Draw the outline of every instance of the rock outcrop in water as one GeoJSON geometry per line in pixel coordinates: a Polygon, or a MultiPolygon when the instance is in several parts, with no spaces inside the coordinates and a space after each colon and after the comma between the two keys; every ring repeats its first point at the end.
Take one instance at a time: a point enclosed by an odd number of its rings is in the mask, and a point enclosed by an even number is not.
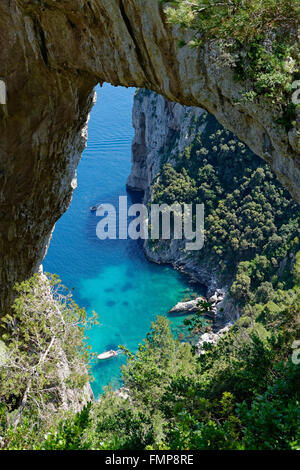
{"type": "Polygon", "coordinates": [[[46,0],[39,2],[32,0],[2,0],[0,7],[0,76],[7,85],[7,105],[0,105],[0,215],[0,312],[10,304],[13,283],[27,277],[36,271],[45,254],[54,224],[67,208],[76,184],[76,169],[84,144],[82,131],[92,104],[93,87],[98,83],[109,82],[114,85],[134,86],[152,89],[169,99],[186,105],[203,107],[216,116],[218,120],[249,145],[252,150],[268,162],[297,201],[300,201],[300,169],[298,128],[288,132],[276,124],[276,112],[263,100],[258,103],[237,103],[248,86],[244,83],[234,83],[233,70],[216,47],[210,43],[201,49],[179,48],[179,39],[189,40],[193,34],[168,25],[161,4],[158,0],[46,0]]]}
{"type": "Polygon", "coordinates": [[[184,302],[185,301],[179,302],[167,313],[172,314],[188,314],[196,312],[199,308],[198,306],[200,301],[204,299],[202,297],[198,297],[198,298],[184,302]]]}

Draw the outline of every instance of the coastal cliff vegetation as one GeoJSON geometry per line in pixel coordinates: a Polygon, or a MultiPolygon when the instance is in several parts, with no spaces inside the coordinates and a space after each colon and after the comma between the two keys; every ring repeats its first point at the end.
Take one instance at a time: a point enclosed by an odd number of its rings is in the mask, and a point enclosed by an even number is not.
{"type": "MultiPolygon", "coordinates": [[[[205,204],[205,241],[203,250],[186,256],[192,256],[194,261],[217,267],[218,275],[226,285],[231,285],[231,296],[240,307],[251,310],[250,306],[261,301],[278,303],[277,295],[289,297],[288,290],[293,287],[290,273],[297,253],[300,249],[300,209],[283,187],[269,167],[265,164],[231,133],[220,126],[212,116],[205,113],[195,120],[190,131],[195,137],[189,146],[174,159],[174,152],[163,156],[161,168],[152,185],[152,202],[161,204],[186,203],[205,204]]],[[[168,250],[169,241],[160,241],[150,240],[148,249],[153,251],[168,250]]]]}
{"type": "Polygon", "coordinates": [[[166,10],[170,22],[195,31],[195,38],[189,43],[193,47],[200,47],[209,41],[214,41],[216,45],[224,51],[224,60],[231,64],[235,71],[235,79],[246,81],[249,89],[243,95],[242,100],[247,103],[265,97],[279,112],[278,124],[284,125],[289,131],[295,124],[297,105],[291,101],[290,97],[293,92],[293,81],[300,79],[300,53],[299,42],[300,8],[298,0],[237,0],[221,2],[217,0],[196,0],[192,2],[186,0],[164,1],[160,2],[167,5],[166,10]]]}
{"type": "Polygon", "coordinates": [[[159,317],[153,325],[151,331],[135,356],[128,353],[128,363],[123,369],[123,379],[127,395],[120,396],[108,388],[99,402],[91,402],[78,413],[67,412],[62,420],[60,414],[54,417],[55,423],[36,419],[36,405],[32,402],[31,411],[14,429],[9,423],[10,419],[3,405],[1,413],[1,446],[5,449],[44,449],[48,450],[83,449],[115,450],[156,449],[284,449],[300,449],[299,423],[300,419],[300,366],[292,362],[292,344],[299,334],[300,320],[300,298],[298,293],[289,307],[283,307],[270,316],[259,315],[246,322],[238,324],[214,347],[208,349],[206,354],[196,357],[190,344],[177,342],[172,335],[168,321],[165,317],[159,317]]]}
{"type": "Polygon", "coordinates": [[[30,436],[34,435],[36,430],[56,423],[58,418],[64,416],[68,410],[78,411],[93,398],[89,383],[92,378],[89,373],[90,349],[85,339],[85,330],[97,320],[93,317],[87,320],[85,310],[78,307],[73,300],[71,295],[61,284],[57,276],[34,275],[30,280],[15,285],[16,297],[11,312],[1,318],[0,361],[0,446],[5,448],[12,438],[17,448],[22,445],[22,429],[27,428],[30,436]]]}
{"type": "MultiPolygon", "coordinates": [[[[300,450],[300,353],[298,348],[300,331],[300,257],[299,208],[277,181],[273,173],[227,131],[216,128],[206,115],[211,131],[206,142],[199,133],[193,144],[171,164],[166,157],[153,188],[153,201],[158,202],[204,202],[206,210],[206,259],[216,264],[222,276],[232,279],[230,294],[240,309],[241,317],[215,345],[205,344],[205,352],[199,356],[191,344],[174,339],[167,318],[159,316],[135,355],[123,348],[128,360],[122,371],[124,391],[121,395],[108,386],[100,401],[93,400],[89,390],[89,365],[92,359],[86,340],[86,329],[96,319],[87,319],[85,311],[78,307],[67,292],[62,292],[57,280],[37,276],[16,286],[16,298],[10,314],[1,317],[0,362],[0,449],[69,450],[134,450],[138,449],[213,450],[300,450]]],[[[249,88],[242,98],[246,103],[265,98],[280,111],[278,123],[290,129],[296,118],[297,106],[290,101],[293,81],[299,79],[299,45],[296,39],[299,27],[300,9],[298,0],[234,0],[226,2],[203,0],[166,2],[169,21],[195,30],[192,46],[201,47],[206,40],[216,40],[235,69],[237,80],[247,80],[249,88]]]]}
{"type": "MultiPolygon", "coordinates": [[[[88,364],[91,359],[84,343],[85,313],[74,304],[69,296],[59,294],[54,304],[39,286],[38,278],[17,287],[18,297],[15,303],[16,318],[5,317],[3,321],[6,329],[2,338],[6,360],[1,370],[1,434],[0,446],[4,449],[44,449],[48,450],[79,449],[121,450],[150,449],[300,449],[300,371],[295,343],[300,334],[300,292],[299,209],[266,165],[208,116],[202,115],[194,125],[202,128],[203,120],[207,122],[206,134],[195,132],[195,140],[171,165],[165,154],[160,172],[153,184],[153,197],[156,202],[192,201],[203,202],[207,208],[207,220],[205,250],[210,262],[216,262],[223,276],[232,280],[231,294],[241,311],[241,316],[227,334],[223,335],[216,346],[208,344],[204,346],[205,353],[198,356],[192,345],[174,339],[167,318],[159,316],[135,356],[124,348],[128,363],[123,367],[123,394],[118,394],[109,386],[98,402],[86,399],[86,404],[79,413],[70,406],[64,407],[61,397],[62,379],[57,377],[57,341],[65,343],[71,371],[64,379],[64,387],[81,391],[88,378],[82,364],[88,364]]],[[[56,293],[58,284],[54,278],[51,289],[56,293]]]]}

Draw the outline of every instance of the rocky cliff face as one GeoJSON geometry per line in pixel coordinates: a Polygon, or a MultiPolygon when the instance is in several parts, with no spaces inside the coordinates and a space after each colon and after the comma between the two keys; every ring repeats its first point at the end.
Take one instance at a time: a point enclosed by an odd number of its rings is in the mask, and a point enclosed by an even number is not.
{"type": "MultiPolygon", "coordinates": [[[[132,169],[127,181],[127,187],[131,190],[144,192],[144,204],[151,202],[153,195],[153,185],[163,164],[168,163],[175,165],[178,158],[195,140],[200,133],[205,139],[207,123],[205,116],[206,112],[200,108],[183,106],[177,103],[170,102],[158,94],[144,90],[139,90],[134,98],[133,117],[133,123],[135,134],[132,149],[132,169]],[[200,116],[203,121],[199,127],[200,116]]],[[[155,244],[150,244],[146,241],[144,245],[145,254],[150,261],[160,264],[170,264],[179,271],[189,275],[191,282],[197,282],[207,286],[208,297],[213,296],[219,289],[223,292],[222,299],[218,306],[217,311],[222,313],[218,318],[220,324],[236,320],[239,315],[238,308],[227,295],[230,285],[230,278],[226,282],[219,274],[220,268],[206,259],[205,246],[200,253],[188,252],[185,249],[185,240],[171,240],[161,240],[155,244]]]]}
{"type": "Polygon", "coordinates": [[[217,117],[220,122],[248,144],[253,151],[268,161],[293,196],[300,202],[300,168],[298,127],[289,132],[276,124],[276,111],[264,101],[249,104],[237,103],[247,88],[247,83],[234,83],[232,68],[213,44],[208,44],[200,50],[177,46],[179,39],[189,40],[193,34],[168,25],[159,0],[69,0],[37,2],[33,0],[3,0],[0,5],[0,76],[7,86],[7,104],[0,107],[0,311],[4,311],[10,302],[13,284],[31,275],[37,268],[44,256],[54,224],[67,208],[76,184],[76,169],[84,143],[82,131],[92,104],[93,87],[98,83],[109,82],[114,85],[135,86],[152,89],[170,100],[193,106],[202,106],[217,117]]]}
{"type": "Polygon", "coordinates": [[[173,158],[194,140],[195,136],[193,129],[193,121],[198,119],[205,111],[199,108],[183,106],[178,103],[168,101],[162,96],[147,90],[139,90],[135,96],[133,110],[133,125],[135,130],[135,134],[132,149],[132,159],[133,165],[127,183],[128,189],[139,191],[144,191],[146,201],[150,196],[150,189],[152,182],[159,170],[163,160],[172,162],[173,158]]]}

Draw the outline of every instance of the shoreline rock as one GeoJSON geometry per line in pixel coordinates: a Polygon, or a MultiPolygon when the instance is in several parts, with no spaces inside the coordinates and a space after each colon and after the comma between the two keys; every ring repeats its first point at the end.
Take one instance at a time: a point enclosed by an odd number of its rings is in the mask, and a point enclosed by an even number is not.
{"type": "Polygon", "coordinates": [[[199,308],[198,305],[201,300],[205,300],[204,297],[197,297],[196,299],[190,300],[185,302],[183,301],[177,303],[173,308],[169,310],[168,314],[185,314],[192,313],[196,312],[199,308]]]}

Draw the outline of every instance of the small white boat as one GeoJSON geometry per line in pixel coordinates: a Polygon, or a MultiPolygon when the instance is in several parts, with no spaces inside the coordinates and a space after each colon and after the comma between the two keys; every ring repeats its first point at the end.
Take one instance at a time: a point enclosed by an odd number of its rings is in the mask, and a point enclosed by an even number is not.
{"type": "Polygon", "coordinates": [[[98,354],[98,359],[101,360],[106,360],[117,356],[119,354],[116,351],[112,350],[105,352],[99,355],[98,354]]]}

